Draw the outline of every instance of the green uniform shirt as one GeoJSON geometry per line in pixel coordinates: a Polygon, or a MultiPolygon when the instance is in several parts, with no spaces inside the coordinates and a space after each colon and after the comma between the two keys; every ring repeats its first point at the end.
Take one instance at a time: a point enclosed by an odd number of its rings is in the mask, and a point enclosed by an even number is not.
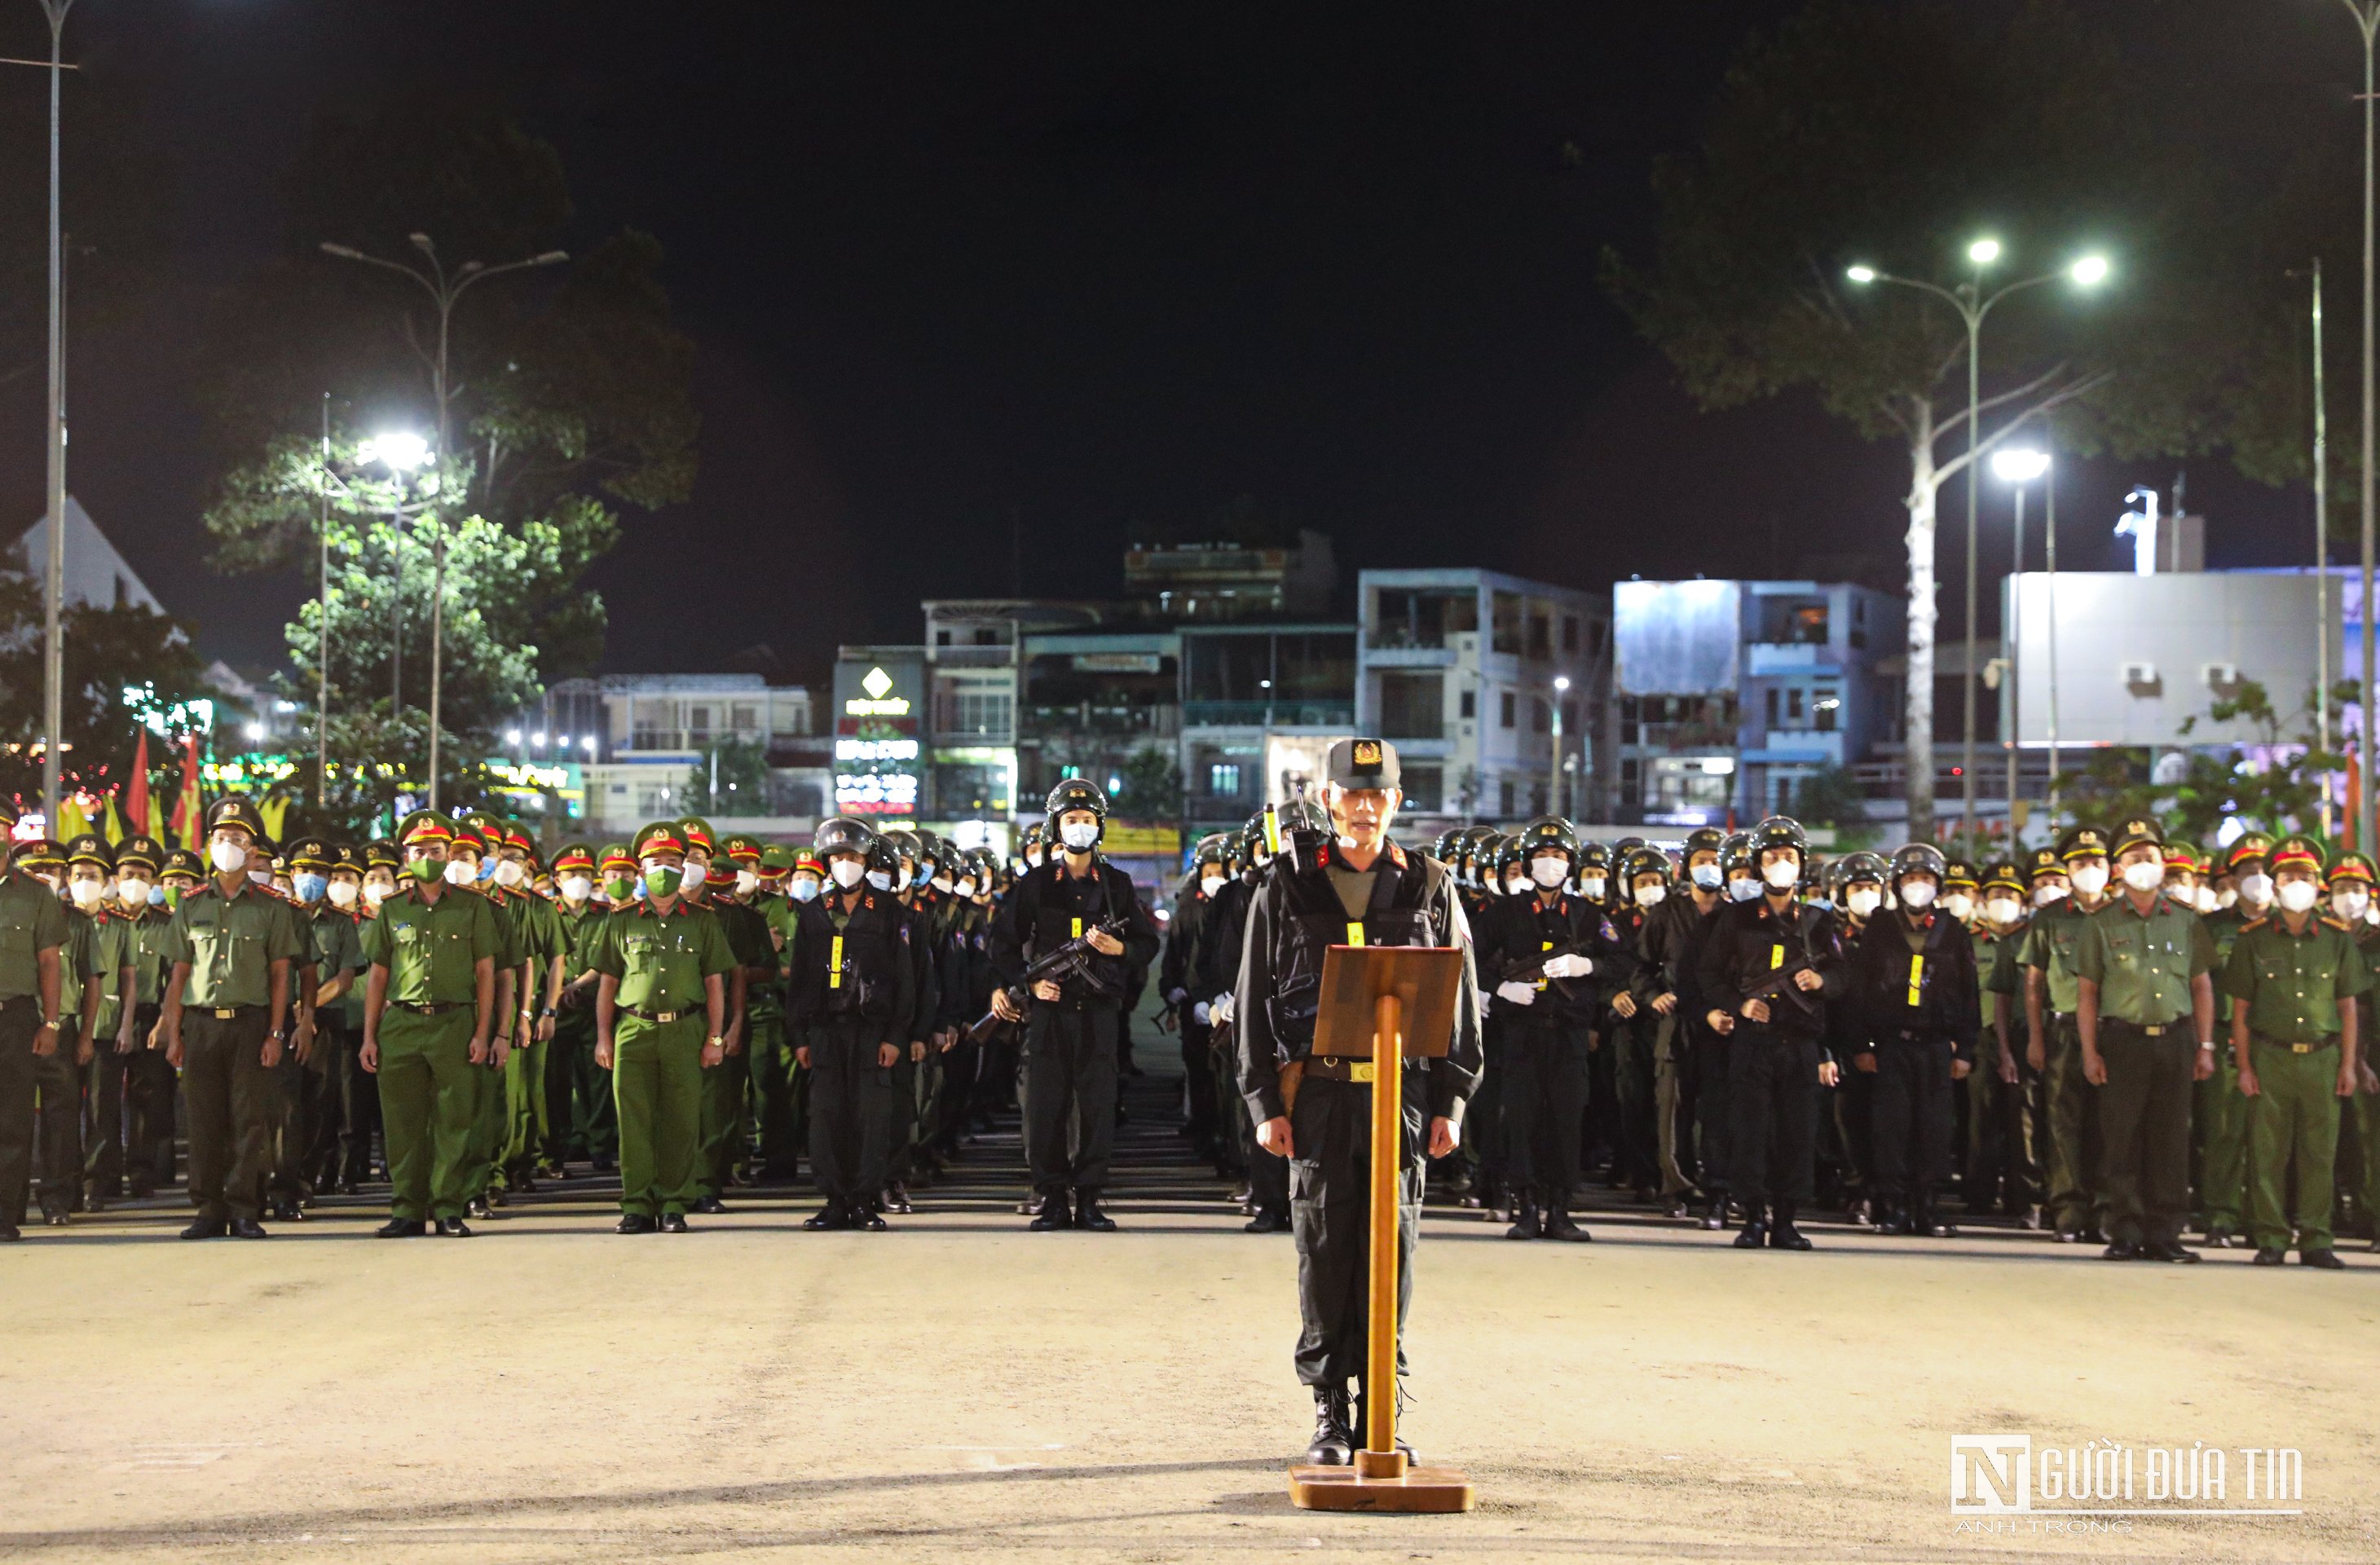
{"type": "Polygon", "coordinates": [[[2019,992],[2017,958],[2026,931],[2022,927],[2003,934],[1993,931],[1978,921],[1970,930],[1981,994],[2013,994],[2019,992]]]}
{"type": "Polygon", "coordinates": [[[2160,893],[2145,916],[2135,910],[2130,896],[2120,896],[2084,921],[2076,958],[2078,975],[2099,985],[2099,1015],[2144,1026],[2165,1025],[2192,1016],[2192,980],[2212,970],[2215,949],[2202,919],[2160,893]]]}
{"type": "Polygon", "coordinates": [[[484,892],[466,887],[488,902],[497,914],[502,947],[495,958],[499,972],[508,968],[516,968],[528,960],[528,941],[523,926],[525,914],[519,895],[491,884],[492,889],[484,892]]]}
{"type": "MultiPolygon", "coordinates": [[[[46,949],[63,950],[69,935],[65,905],[48,886],[21,870],[0,871],[0,1001],[40,995],[38,952],[46,949]]],[[[74,981],[71,975],[62,975],[62,987],[70,988],[74,981]]]]}
{"type": "MultiPolygon", "coordinates": [[[[315,966],[318,986],[327,986],[341,974],[363,968],[365,962],[357,918],[325,901],[301,913],[310,946],[310,955],[315,966]]],[[[332,1004],[343,1008],[345,997],[332,1004]]]]}
{"type": "MultiPolygon", "coordinates": [[[[2204,916],[2215,951],[2213,977],[2219,1016],[2228,1027],[2231,999],[2242,997],[2228,989],[2228,962],[2243,928],[2254,919],[2244,906],[2236,904],[2204,916]]],[[[2265,913],[2269,915],[2274,911],[2267,905],[2265,913]]]]}
{"type": "Polygon", "coordinates": [[[566,947],[565,981],[574,980],[589,969],[589,942],[610,911],[589,899],[574,909],[566,901],[557,904],[555,908],[557,922],[566,947]]]}
{"type": "Polygon", "coordinates": [[[136,965],[135,926],[128,917],[105,909],[91,917],[90,969],[100,978],[101,993],[93,1037],[103,1041],[114,1037],[121,1021],[120,982],[122,968],[136,965]]]}
{"type": "Polygon", "coordinates": [[[372,965],[387,968],[386,1001],[408,1005],[472,1003],[476,999],[476,963],[482,958],[501,964],[506,942],[500,912],[486,896],[468,889],[449,886],[432,904],[416,885],[408,885],[383,900],[376,916],[358,929],[363,953],[372,965]]]}
{"type": "Polygon", "coordinates": [[[648,901],[639,900],[615,910],[598,927],[588,946],[589,966],[619,981],[615,1001],[620,1007],[654,1012],[690,1012],[705,1004],[707,977],[729,973],[737,964],[717,916],[711,910],[678,902],[665,916],[648,901]]]}
{"type": "MultiPolygon", "coordinates": [[[[717,917],[736,966],[778,970],[779,953],[767,920],[758,909],[724,896],[707,900],[705,904],[717,917]]],[[[776,984],[767,979],[749,980],[747,996],[747,1012],[769,1020],[783,1015],[783,1012],[776,984]]]]}
{"type": "Polygon", "coordinates": [[[2078,1010],[2078,945],[2084,927],[2091,916],[2069,896],[2037,911],[2029,923],[2018,960],[2020,966],[2040,968],[2045,972],[2046,996],[2050,1012],[2070,1015],[2078,1010]]]}
{"type": "Polygon", "coordinates": [[[2368,971],[2350,928],[2336,919],[2310,914],[2302,934],[2290,935],[2282,915],[2277,914],[2240,926],[2220,989],[2232,999],[2249,1001],[2248,1023],[2253,1036],[2286,1043],[2320,1043],[2335,1040],[2342,1029],[2337,1001],[2363,995],[2371,986],[2368,971]]]}
{"type": "MultiPolygon", "coordinates": [[[[165,947],[171,963],[190,966],[182,999],[186,1005],[201,1009],[269,1005],[271,966],[274,962],[302,960],[306,951],[292,907],[274,894],[244,882],[235,895],[225,897],[218,881],[212,880],[183,898],[172,917],[165,947]]],[[[298,991],[293,982],[289,995],[294,1003],[298,991]]]]}
{"type": "Polygon", "coordinates": [[[85,982],[94,973],[96,957],[95,919],[79,908],[67,904],[65,909],[67,916],[68,937],[62,952],[62,983],[59,1016],[62,1025],[69,1018],[79,1020],[85,982]]]}
{"type": "Polygon", "coordinates": [[[126,926],[131,939],[136,977],[136,1001],[142,1006],[160,1005],[172,962],[168,951],[171,914],[152,905],[135,913],[115,916],[126,926]]]}

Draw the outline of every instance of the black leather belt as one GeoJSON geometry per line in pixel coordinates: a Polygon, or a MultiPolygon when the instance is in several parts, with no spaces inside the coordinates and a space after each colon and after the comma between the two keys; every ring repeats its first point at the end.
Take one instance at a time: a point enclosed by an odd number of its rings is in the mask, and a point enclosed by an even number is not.
{"type": "Polygon", "coordinates": [[[662,1012],[649,1011],[633,1007],[622,1007],[625,1013],[638,1019],[655,1024],[666,1024],[695,1015],[696,1012],[691,1009],[662,1012]]]}
{"type": "Polygon", "coordinates": [[[200,1012],[217,1020],[235,1020],[246,1014],[262,1011],[265,1007],[250,1005],[233,1007],[197,1007],[200,1012]]]}
{"type": "Polygon", "coordinates": [[[390,1001],[391,1005],[413,1013],[425,1016],[433,1016],[462,1009],[474,1002],[421,1002],[390,1001]]]}
{"type": "MultiPolygon", "coordinates": [[[[1308,1055],[1301,1061],[1305,1080],[1325,1080],[1369,1084],[1376,1078],[1373,1060],[1308,1055]]],[[[1414,1068],[1427,1070],[1427,1060],[1410,1060],[1405,1062],[1414,1068]]]]}
{"type": "Polygon", "coordinates": [[[2126,1027],[2146,1037],[2161,1037],[2168,1033],[2181,1030],[2182,1024],[2179,1022],[2153,1025],[2134,1024],[2121,1018],[2105,1017],[2101,1020],[2103,1025],[2126,1027]]]}
{"type": "Polygon", "coordinates": [[[2311,1042],[2289,1042],[2255,1034],[2252,1039],[2255,1043],[2276,1049],[2284,1049],[2295,1054],[2302,1055],[2338,1047],[2339,1041],[2337,1036],[2311,1042]]]}

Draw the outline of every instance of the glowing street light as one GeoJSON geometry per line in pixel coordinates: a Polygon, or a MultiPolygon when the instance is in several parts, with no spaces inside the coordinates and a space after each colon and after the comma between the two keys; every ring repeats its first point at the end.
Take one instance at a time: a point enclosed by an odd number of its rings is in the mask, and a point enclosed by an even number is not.
{"type": "Polygon", "coordinates": [[[1851,282],[1863,285],[1872,284],[1878,279],[1879,274],[1874,268],[1862,264],[1854,264],[1847,269],[1846,275],[1851,282]]]}
{"type": "Polygon", "coordinates": [[[1997,239],[1987,238],[1977,239],[1968,247],[1967,255],[1972,263],[1979,267],[1993,264],[2001,255],[2001,245],[1997,239]]]}
{"type": "Polygon", "coordinates": [[[2092,286],[2103,282],[2109,273],[2109,263],[2104,256],[2091,255],[2077,260],[2070,269],[2070,276],[2078,285],[2092,286]]]}

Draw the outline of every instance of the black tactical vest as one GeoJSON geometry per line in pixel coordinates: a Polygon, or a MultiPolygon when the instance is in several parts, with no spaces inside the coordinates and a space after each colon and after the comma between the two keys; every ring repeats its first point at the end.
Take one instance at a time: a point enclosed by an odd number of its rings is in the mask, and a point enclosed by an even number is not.
{"type": "Polygon", "coordinates": [[[1349,918],[1327,871],[1335,849],[1325,847],[1278,862],[1274,881],[1280,906],[1271,954],[1273,991],[1266,1001],[1273,1033],[1286,1059],[1309,1054],[1319,1004],[1320,982],[1327,949],[1332,945],[1433,946],[1444,943],[1434,916],[1423,905],[1428,884],[1426,858],[1391,846],[1378,858],[1370,899],[1360,920],[1349,918]]]}

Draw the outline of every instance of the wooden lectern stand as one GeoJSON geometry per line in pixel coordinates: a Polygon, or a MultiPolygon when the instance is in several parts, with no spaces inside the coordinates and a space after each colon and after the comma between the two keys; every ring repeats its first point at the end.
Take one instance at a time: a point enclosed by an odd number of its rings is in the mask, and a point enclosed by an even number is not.
{"type": "Polygon", "coordinates": [[[1374,1061],[1370,1148],[1367,1361],[1368,1429],[1349,1467],[1295,1465],[1289,1474],[1292,1503],[1305,1509],[1414,1512],[1464,1511],[1474,1507],[1474,1489],[1463,1474],[1453,1469],[1412,1467],[1395,1445],[1400,1155],[1402,1143],[1402,1059],[1446,1054],[1463,963],[1459,948],[1336,946],[1327,951],[1313,1051],[1316,1056],[1374,1061]]]}

